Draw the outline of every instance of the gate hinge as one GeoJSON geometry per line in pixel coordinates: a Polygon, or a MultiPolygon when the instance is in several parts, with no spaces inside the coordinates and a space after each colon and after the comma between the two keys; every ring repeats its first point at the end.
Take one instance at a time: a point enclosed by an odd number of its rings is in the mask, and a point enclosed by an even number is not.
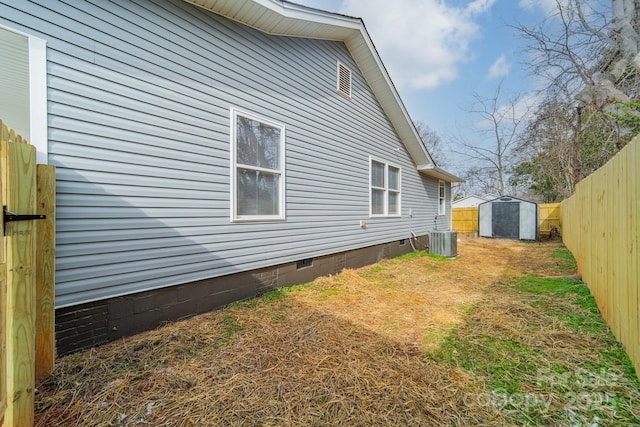
{"type": "Polygon", "coordinates": [[[6,236],[6,223],[9,222],[28,220],[37,220],[46,219],[46,215],[38,214],[17,214],[7,210],[7,206],[3,206],[3,218],[5,234],[6,236]]]}

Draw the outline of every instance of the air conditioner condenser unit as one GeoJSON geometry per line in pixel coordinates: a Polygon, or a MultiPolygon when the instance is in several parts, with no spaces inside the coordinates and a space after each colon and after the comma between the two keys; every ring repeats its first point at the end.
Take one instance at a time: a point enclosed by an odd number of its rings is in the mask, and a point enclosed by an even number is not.
{"type": "Polygon", "coordinates": [[[429,234],[429,252],[438,255],[449,257],[457,257],[457,232],[453,231],[431,231],[429,234]]]}

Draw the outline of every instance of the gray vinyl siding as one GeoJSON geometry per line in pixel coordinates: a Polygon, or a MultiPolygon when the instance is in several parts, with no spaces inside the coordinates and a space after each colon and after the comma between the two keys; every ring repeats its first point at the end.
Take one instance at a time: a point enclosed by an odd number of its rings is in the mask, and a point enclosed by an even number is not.
{"type": "MultiPolygon", "coordinates": [[[[421,236],[433,228],[438,204],[438,180],[421,176],[344,45],[340,42],[271,36],[177,0],[89,1],[0,1],[0,23],[47,40],[49,162],[57,167],[56,306],[60,307],[259,268],[408,238],[412,231],[421,236]],[[236,108],[286,125],[285,222],[232,223],[230,219],[230,108],[236,108]],[[369,156],[402,167],[402,218],[369,218],[369,156]],[[336,64],[338,60],[352,70],[352,99],[347,99],[336,92],[336,64]],[[360,220],[367,220],[366,230],[359,227],[360,220]]],[[[447,199],[447,216],[438,218],[438,229],[448,229],[450,205],[447,199]]]]}

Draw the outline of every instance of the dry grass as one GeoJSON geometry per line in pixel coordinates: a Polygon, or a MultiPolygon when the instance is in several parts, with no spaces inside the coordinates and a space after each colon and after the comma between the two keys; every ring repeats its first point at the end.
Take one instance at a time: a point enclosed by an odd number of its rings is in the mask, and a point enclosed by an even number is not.
{"type": "MultiPolygon", "coordinates": [[[[498,336],[521,344],[516,349],[500,348],[506,361],[518,356],[521,348],[531,349],[531,362],[551,366],[548,360],[565,359],[574,364],[583,363],[598,345],[589,334],[576,334],[560,321],[513,293],[511,283],[524,273],[551,276],[567,274],[566,267],[551,255],[559,243],[524,243],[498,240],[470,239],[459,245],[460,258],[451,260],[420,256],[403,257],[319,280],[312,284],[272,293],[259,298],[173,324],[122,341],[59,359],[54,374],[40,385],[36,400],[36,423],[40,426],[86,426],[90,425],[153,426],[259,425],[266,426],[309,425],[504,425],[522,422],[512,409],[470,404],[469,396],[479,396],[496,388],[490,367],[481,365],[494,356],[474,361],[459,355],[462,351],[481,354],[487,336],[498,336]]],[[[524,362],[532,381],[513,381],[520,389],[534,386],[536,371],[524,362]]]]}

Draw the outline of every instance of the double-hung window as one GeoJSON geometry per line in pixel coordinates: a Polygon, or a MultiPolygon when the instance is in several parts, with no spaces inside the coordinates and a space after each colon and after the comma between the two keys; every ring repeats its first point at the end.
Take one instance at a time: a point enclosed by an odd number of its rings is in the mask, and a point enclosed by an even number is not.
{"type": "Polygon", "coordinates": [[[284,152],[285,130],[284,126],[237,110],[231,110],[232,156],[232,220],[236,221],[249,220],[279,220],[284,219],[284,152]]]}
{"type": "Polygon", "coordinates": [[[46,41],[37,37],[0,25],[0,118],[36,148],[37,163],[48,164],[47,119],[47,61],[46,57],[47,45],[46,41]]]}
{"type": "Polygon", "coordinates": [[[401,172],[400,168],[381,161],[370,159],[370,216],[400,216],[401,210],[401,172]]]}

